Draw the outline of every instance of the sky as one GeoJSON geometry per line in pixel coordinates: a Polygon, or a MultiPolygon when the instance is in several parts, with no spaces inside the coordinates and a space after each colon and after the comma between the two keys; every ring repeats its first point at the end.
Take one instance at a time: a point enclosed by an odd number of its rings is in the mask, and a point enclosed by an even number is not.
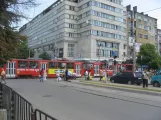
{"type": "MultiPolygon", "coordinates": [[[[161,8],[161,0],[123,0],[123,5],[126,6],[130,4],[133,6],[138,6],[138,12],[143,12],[151,10],[158,8],[161,8]]],[[[50,6],[50,5],[56,1],[57,0],[37,0],[38,4],[39,3],[41,4],[37,7],[33,8],[28,11],[24,11],[27,13],[24,13],[28,16],[29,16],[30,19],[26,20],[22,20],[19,25],[20,27],[31,20],[33,18],[40,13],[45,9],[50,6]]],[[[158,19],[158,28],[161,29],[161,9],[157,9],[159,10],[155,10],[150,12],[146,12],[146,14],[148,14],[150,16],[158,19]]]]}

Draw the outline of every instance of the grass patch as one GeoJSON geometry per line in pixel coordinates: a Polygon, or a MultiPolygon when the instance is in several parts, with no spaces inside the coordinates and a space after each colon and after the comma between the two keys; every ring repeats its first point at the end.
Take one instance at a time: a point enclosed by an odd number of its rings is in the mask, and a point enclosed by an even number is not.
{"type": "Polygon", "coordinates": [[[80,83],[88,84],[91,85],[95,85],[105,87],[109,87],[107,86],[112,87],[114,87],[128,89],[139,90],[153,92],[161,92],[161,90],[157,89],[147,88],[141,88],[132,86],[128,86],[124,85],[123,87],[123,85],[113,84],[109,83],[111,84],[106,83],[108,84],[98,82],[86,81],[80,81],[80,83]]]}

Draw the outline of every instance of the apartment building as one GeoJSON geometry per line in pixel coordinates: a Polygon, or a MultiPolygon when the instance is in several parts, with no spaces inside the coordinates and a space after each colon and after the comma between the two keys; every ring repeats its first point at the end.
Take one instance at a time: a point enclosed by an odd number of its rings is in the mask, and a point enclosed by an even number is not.
{"type": "Polygon", "coordinates": [[[157,35],[158,40],[158,52],[161,56],[161,29],[159,29],[157,30],[158,36],[157,35]]]}
{"type": "Polygon", "coordinates": [[[123,12],[124,8],[122,4],[122,0],[58,0],[28,23],[20,29],[20,33],[28,36],[28,44],[31,49],[34,49],[37,54],[41,53],[42,51],[46,51],[50,54],[52,58],[56,57],[61,58],[73,59],[86,60],[96,60],[113,59],[113,56],[118,56],[117,61],[122,61],[126,60],[126,54],[127,50],[126,43],[127,45],[126,32],[126,17],[124,20],[123,12]]]}
{"type": "Polygon", "coordinates": [[[135,42],[136,46],[135,45],[136,49],[137,54],[139,51],[139,47],[143,44],[150,43],[156,46],[156,48],[158,47],[157,36],[157,19],[152,17],[148,16],[148,14],[140,13],[137,11],[137,7],[135,6],[132,11],[131,9],[131,5],[127,6],[127,33],[129,40],[129,47],[128,52],[129,50],[128,54],[129,56],[132,55],[133,51],[133,44],[130,45],[130,41],[135,42]],[[131,40],[132,38],[133,40],[131,40]],[[133,38],[134,36],[134,39],[133,38]]]}

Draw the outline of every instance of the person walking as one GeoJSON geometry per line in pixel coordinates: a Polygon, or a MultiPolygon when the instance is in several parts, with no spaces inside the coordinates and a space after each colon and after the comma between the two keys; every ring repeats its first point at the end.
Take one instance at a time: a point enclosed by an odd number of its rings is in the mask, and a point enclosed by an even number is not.
{"type": "Polygon", "coordinates": [[[103,72],[104,71],[100,70],[100,80],[98,81],[101,81],[103,77],[103,72]]]}
{"type": "Polygon", "coordinates": [[[46,80],[48,79],[46,79],[47,75],[46,69],[44,69],[44,74],[43,78],[44,82],[46,80]]]}
{"type": "Polygon", "coordinates": [[[6,85],[5,76],[6,78],[6,74],[3,68],[1,74],[1,80],[2,78],[1,82],[5,81],[4,82],[6,85]]]}
{"type": "Polygon", "coordinates": [[[143,71],[142,75],[143,73],[143,88],[148,87],[148,79],[149,79],[146,71],[143,71]]]}
{"type": "Polygon", "coordinates": [[[41,75],[40,79],[40,82],[43,82],[44,78],[44,69],[42,68],[40,72],[40,77],[41,75]]]}
{"type": "Polygon", "coordinates": [[[88,72],[86,69],[85,76],[85,80],[87,80],[88,72]]]}
{"type": "Polygon", "coordinates": [[[68,69],[66,69],[65,74],[66,79],[64,80],[68,81],[68,69]]]}
{"type": "Polygon", "coordinates": [[[60,75],[60,70],[57,70],[56,72],[57,78],[58,83],[59,82],[61,78],[60,75]]]}

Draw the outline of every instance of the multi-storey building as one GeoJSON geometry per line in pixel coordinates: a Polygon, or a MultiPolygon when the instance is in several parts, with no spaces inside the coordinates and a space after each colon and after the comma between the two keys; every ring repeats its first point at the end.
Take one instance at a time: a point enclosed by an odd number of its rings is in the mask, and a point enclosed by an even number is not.
{"type": "Polygon", "coordinates": [[[20,29],[20,33],[28,36],[28,43],[29,47],[33,49],[40,54],[43,50],[47,51],[54,57],[73,59],[73,58],[78,59],[89,59],[93,60],[104,59],[111,59],[115,56],[118,56],[118,61],[126,60],[125,56],[126,56],[127,49],[126,44],[127,44],[126,33],[126,21],[124,20],[123,11],[124,9],[122,4],[122,0],[59,0],[53,4],[41,13],[31,21],[25,25],[20,29]]]}
{"type": "MultiPolygon", "coordinates": [[[[131,42],[135,42],[136,46],[136,52],[139,52],[139,46],[146,43],[150,43],[156,46],[156,48],[158,47],[157,36],[157,19],[152,17],[148,16],[148,14],[141,13],[137,12],[137,7],[134,7],[134,10],[131,10],[131,5],[127,6],[127,15],[126,13],[127,19],[127,33],[128,31],[127,35],[129,39],[129,44],[130,42],[131,39],[135,40],[131,42]]],[[[133,51],[133,43],[131,48],[131,45],[128,50],[129,51],[128,54],[129,56],[132,55],[133,51]]]]}
{"type": "Polygon", "coordinates": [[[161,56],[161,29],[156,30],[159,32],[157,32],[158,34],[158,38],[157,36],[158,40],[158,52],[161,56]]]}

